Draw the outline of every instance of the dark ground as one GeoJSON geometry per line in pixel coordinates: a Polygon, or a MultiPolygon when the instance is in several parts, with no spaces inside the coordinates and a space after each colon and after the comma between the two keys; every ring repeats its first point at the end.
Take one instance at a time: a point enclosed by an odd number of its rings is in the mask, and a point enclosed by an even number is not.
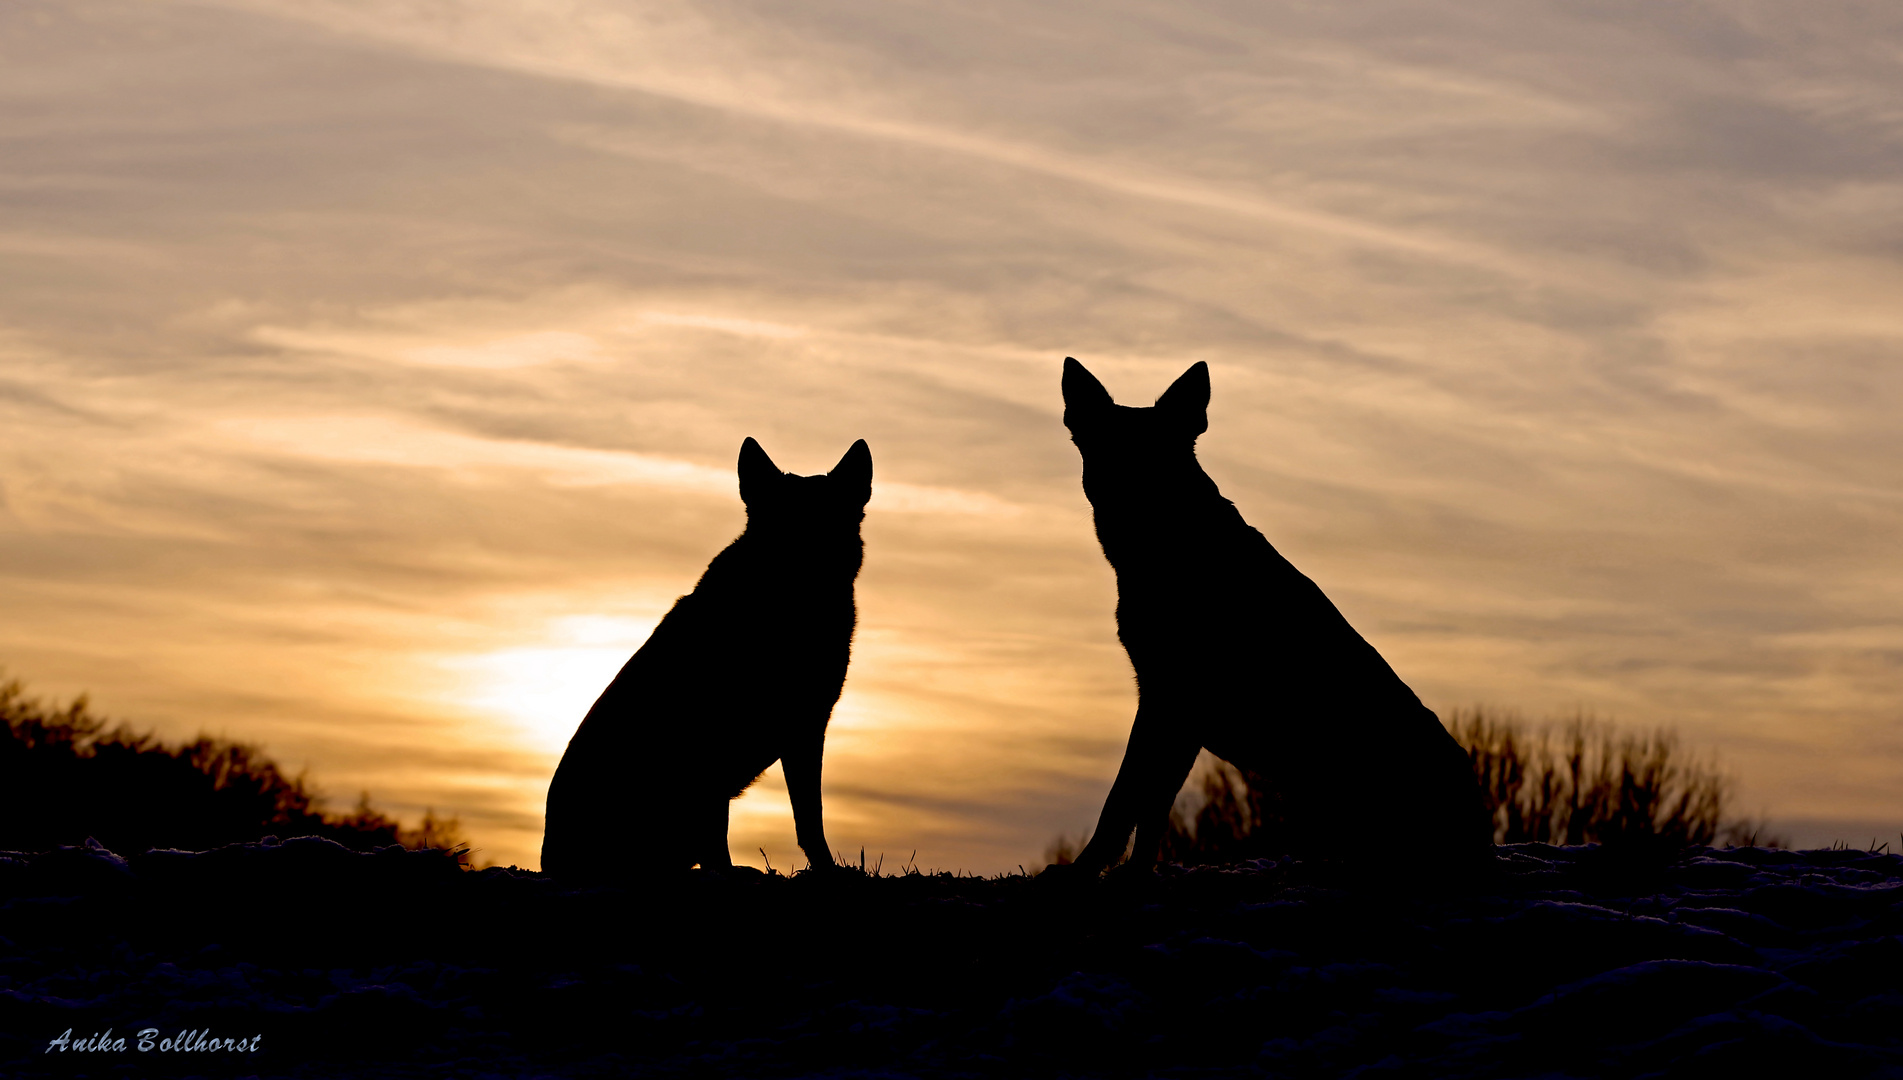
{"type": "Polygon", "coordinates": [[[1295,862],[1162,871],[1156,878],[1049,887],[1027,878],[699,875],[664,890],[576,890],[512,869],[465,872],[438,852],[353,853],[324,840],[305,839],[197,853],[154,852],[128,860],[85,848],[0,857],[0,1076],[396,1077],[791,1076],[1743,1076],[1903,1076],[1903,857],[1854,851],[1696,850],[1649,868],[1598,848],[1499,848],[1498,874],[1479,887],[1342,886],[1295,862]],[[136,1050],[137,1031],[146,1028],[261,1041],[257,1052],[136,1050]],[[125,1050],[45,1050],[64,1031],[77,1041],[110,1028],[125,1050]]]}

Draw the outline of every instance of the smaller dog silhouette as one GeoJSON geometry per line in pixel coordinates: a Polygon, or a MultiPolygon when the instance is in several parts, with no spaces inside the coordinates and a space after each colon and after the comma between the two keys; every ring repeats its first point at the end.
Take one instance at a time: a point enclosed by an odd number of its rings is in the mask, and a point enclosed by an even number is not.
{"type": "Polygon", "coordinates": [[[826,728],[847,671],[856,616],[854,582],[863,562],[861,524],[871,491],[872,461],[866,442],[856,441],[829,474],[803,477],[782,473],[754,440],[747,438],[738,456],[739,489],[748,514],[743,534],[714,558],[691,594],[681,597],[591,708],[571,740],[549,787],[542,868],[561,877],[613,879],[689,869],[732,867],[727,841],[729,804],[778,759],[783,765],[800,846],[814,870],[835,866],[821,821],[821,761],[826,728]]]}
{"type": "Polygon", "coordinates": [[[1148,867],[1155,861],[1171,807],[1201,749],[1271,779],[1288,811],[1291,841],[1302,854],[1324,857],[1398,838],[1401,857],[1479,856],[1489,848],[1492,827],[1464,751],[1377,652],[1355,631],[1316,585],[1284,559],[1219,491],[1195,458],[1195,439],[1208,428],[1209,371],[1203,362],[1190,367],[1149,409],[1117,406],[1100,382],[1074,359],[1066,358],[1063,375],[1064,420],[1082,456],[1084,492],[1092,505],[1098,536],[1118,581],[1117,629],[1138,677],[1139,703],[1129,743],[1094,834],[1076,860],[1077,872],[1100,870],[1121,857],[1135,829],[1131,866],[1148,867]]]}

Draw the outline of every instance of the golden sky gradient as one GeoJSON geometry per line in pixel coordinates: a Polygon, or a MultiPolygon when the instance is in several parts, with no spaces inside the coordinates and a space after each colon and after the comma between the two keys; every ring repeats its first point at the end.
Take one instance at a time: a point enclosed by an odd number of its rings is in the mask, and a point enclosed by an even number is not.
{"type": "MultiPolygon", "coordinates": [[[[1061,357],[1079,356],[1124,403],[1145,404],[1193,361],[1210,362],[1215,396],[1200,456],[1223,490],[1439,711],[1482,702],[1536,715],[1582,708],[1632,724],[1671,723],[1738,773],[1741,803],[1805,842],[1903,829],[1903,10],[1890,3],[1184,3],[647,3],[598,0],[11,0],[0,14],[0,660],[45,696],[90,691],[101,710],[182,738],[202,729],[259,742],[346,804],[360,787],[409,820],[426,806],[460,814],[487,859],[535,866],[547,777],[586,705],[742,522],[732,463],[748,435],[792,472],[820,472],[862,436],[876,459],[855,659],[826,755],[827,832],[843,849],[986,873],[1035,862],[1053,834],[1088,828],[1115,769],[1135,699],[1057,390],[1061,357]]],[[[798,863],[777,767],[737,807],[731,848],[798,863]]]]}

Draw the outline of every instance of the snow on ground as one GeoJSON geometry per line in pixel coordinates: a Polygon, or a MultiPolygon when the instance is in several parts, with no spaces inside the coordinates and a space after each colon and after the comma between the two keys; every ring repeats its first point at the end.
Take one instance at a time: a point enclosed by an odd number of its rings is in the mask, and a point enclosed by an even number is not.
{"type": "Polygon", "coordinates": [[[662,888],[580,890],[514,869],[466,872],[434,852],[357,853],[305,837],[196,853],[156,851],[127,860],[95,848],[0,856],[0,1067],[5,1076],[579,1077],[590,1076],[1394,1076],[1485,1077],[1794,1075],[1903,1076],[1903,858],[1860,851],[1697,850],[1650,863],[1599,848],[1503,847],[1485,881],[1454,886],[1363,874],[1352,884],[1298,863],[1265,861],[1085,884],[930,876],[693,875],[662,888]]]}

